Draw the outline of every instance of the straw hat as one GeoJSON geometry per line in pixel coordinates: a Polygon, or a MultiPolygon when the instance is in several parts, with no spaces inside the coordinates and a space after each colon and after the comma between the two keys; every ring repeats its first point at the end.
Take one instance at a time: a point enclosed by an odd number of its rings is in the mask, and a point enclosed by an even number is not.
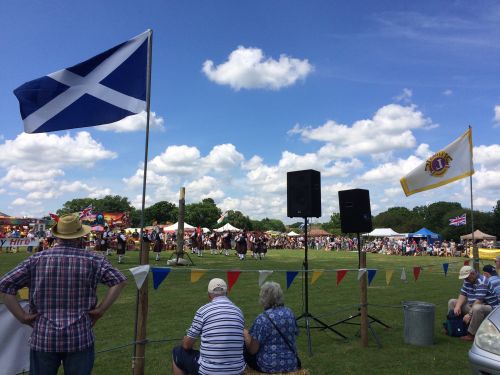
{"type": "Polygon", "coordinates": [[[63,239],[74,239],[82,237],[86,235],[91,232],[91,227],[86,225],[82,225],[78,217],[73,214],[67,214],[60,217],[59,220],[51,229],[54,236],[63,239]]]}

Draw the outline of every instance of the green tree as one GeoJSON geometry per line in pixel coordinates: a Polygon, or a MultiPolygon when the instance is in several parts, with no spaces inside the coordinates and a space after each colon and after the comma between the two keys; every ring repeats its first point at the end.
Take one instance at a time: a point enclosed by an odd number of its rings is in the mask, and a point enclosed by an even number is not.
{"type": "Polygon", "coordinates": [[[271,230],[275,231],[284,232],[286,231],[286,228],[282,221],[275,219],[264,218],[259,222],[252,221],[252,224],[256,223],[258,228],[258,229],[254,226],[253,230],[258,230],[263,231],[271,230]]]}
{"type": "Polygon", "coordinates": [[[79,212],[90,205],[90,204],[94,205],[95,203],[95,199],[91,198],[76,198],[78,199],[73,199],[64,203],[62,208],[57,210],[56,213],[60,216],[66,214],[79,212]]]}
{"type": "Polygon", "coordinates": [[[118,195],[108,195],[100,199],[96,199],[94,202],[94,212],[129,212],[133,209],[127,197],[123,197],[118,195]]]}
{"type": "Polygon", "coordinates": [[[333,234],[340,235],[341,233],[341,226],[340,213],[333,212],[330,217],[330,221],[321,225],[321,229],[333,234]]]}
{"type": "Polygon", "coordinates": [[[174,204],[167,201],[160,201],[149,207],[145,209],[145,221],[150,225],[154,222],[161,224],[168,222],[176,222],[178,217],[178,207],[174,204]]]}
{"type": "Polygon", "coordinates": [[[497,200],[496,205],[493,210],[493,213],[492,218],[494,229],[491,234],[497,236],[497,239],[500,239],[500,200],[497,200]]]}
{"type": "Polygon", "coordinates": [[[427,215],[424,219],[424,226],[429,229],[435,232],[441,232],[445,229],[449,222],[444,220],[450,219],[446,216],[451,212],[460,212],[464,210],[460,203],[452,202],[445,202],[441,201],[439,202],[433,203],[427,206],[427,215]]]}
{"type": "Polygon", "coordinates": [[[59,215],[70,213],[75,213],[80,211],[92,204],[93,210],[94,213],[107,212],[127,212],[132,213],[134,210],[129,201],[126,197],[108,195],[100,199],[86,198],[79,198],[73,199],[64,203],[62,208],[55,212],[59,215]]]}
{"type": "Polygon", "coordinates": [[[412,232],[417,230],[422,227],[423,220],[409,210],[405,207],[394,207],[388,209],[388,210],[379,214],[373,218],[373,226],[376,228],[391,228],[397,232],[404,233],[412,232]]]}
{"type": "Polygon", "coordinates": [[[244,214],[239,211],[229,210],[227,215],[223,222],[223,223],[217,225],[217,227],[221,227],[224,223],[228,222],[232,225],[240,229],[247,230],[254,230],[252,223],[248,216],[242,215],[244,214]]]}
{"type": "Polygon", "coordinates": [[[202,202],[197,203],[193,203],[186,205],[185,212],[185,221],[193,226],[197,226],[211,228],[215,226],[217,221],[221,215],[221,211],[216,205],[212,198],[207,198],[202,200],[202,202]]]}

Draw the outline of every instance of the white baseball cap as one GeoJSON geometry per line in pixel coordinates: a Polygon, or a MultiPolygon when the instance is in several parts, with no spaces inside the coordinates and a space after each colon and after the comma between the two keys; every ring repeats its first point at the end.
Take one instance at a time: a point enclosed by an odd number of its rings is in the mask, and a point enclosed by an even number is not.
{"type": "Polygon", "coordinates": [[[473,267],[469,266],[466,265],[461,268],[459,274],[459,279],[465,279],[474,271],[473,267]]]}
{"type": "Polygon", "coordinates": [[[226,292],[227,290],[227,286],[226,282],[222,279],[219,278],[215,278],[211,280],[210,281],[208,285],[208,292],[211,293],[215,293],[226,292]]]}

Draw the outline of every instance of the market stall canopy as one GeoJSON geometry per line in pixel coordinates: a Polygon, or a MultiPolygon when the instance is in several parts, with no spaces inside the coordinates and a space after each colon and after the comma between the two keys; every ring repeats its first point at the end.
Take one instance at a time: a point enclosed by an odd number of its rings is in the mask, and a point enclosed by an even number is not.
{"type": "Polygon", "coordinates": [[[407,236],[410,237],[429,237],[435,239],[439,239],[441,236],[438,234],[431,231],[424,227],[425,228],[421,228],[419,231],[412,233],[408,233],[407,236]]]}
{"type": "Polygon", "coordinates": [[[372,231],[372,232],[364,234],[362,235],[364,236],[377,237],[392,237],[403,236],[405,235],[396,232],[390,228],[377,228],[372,231]]]}
{"type": "Polygon", "coordinates": [[[222,232],[227,231],[234,232],[241,231],[241,229],[239,229],[233,226],[229,223],[228,223],[223,226],[214,230],[217,232],[222,232]]]}
{"type": "MultiPolygon", "coordinates": [[[[169,226],[164,227],[163,230],[165,232],[174,232],[178,230],[178,222],[175,223],[169,226]]],[[[187,231],[192,231],[196,229],[195,227],[187,223],[184,223],[184,230],[187,231]]]]}
{"type": "Polygon", "coordinates": [[[269,230],[264,233],[271,235],[272,236],[276,236],[281,235],[281,232],[273,230],[269,230]]]}
{"type": "Polygon", "coordinates": [[[205,233],[209,233],[210,231],[210,229],[205,227],[202,228],[204,234],[205,233]]]}
{"type": "Polygon", "coordinates": [[[441,240],[441,235],[438,234],[431,231],[426,228],[422,228],[418,231],[413,233],[408,233],[406,236],[410,238],[426,238],[427,241],[432,244],[433,242],[437,240],[441,240]]]}
{"type": "Polygon", "coordinates": [[[301,235],[293,231],[291,231],[286,235],[292,237],[293,237],[301,235]]]}
{"type": "MultiPolygon", "coordinates": [[[[479,230],[475,230],[474,233],[474,240],[491,240],[495,241],[496,240],[496,236],[487,234],[479,230]]],[[[460,239],[463,240],[468,240],[472,239],[472,233],[469,234],[460,236],[460,239]]]]}

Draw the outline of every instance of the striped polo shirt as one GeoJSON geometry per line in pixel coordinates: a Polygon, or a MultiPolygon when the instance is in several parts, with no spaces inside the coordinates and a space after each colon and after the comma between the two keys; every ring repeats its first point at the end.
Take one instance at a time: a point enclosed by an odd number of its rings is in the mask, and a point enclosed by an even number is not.
{"type": "Polygon", "coordinates": [[[239,375],[243,373],[245,366],[243,355],[244,337],[243,339],[244,318],[241,310],[225,296],[219,296],[214,298],[211,302],[199,308],[196,313],[191,326],[187,331],[186,335],[194,339],[201,337],[199,365],[199,374],[204,375],[239,375]]]}
{"type": "Polygon", "coordinates": [[[469,305],[473,304],[476,300],[480,300],[484,301],[488,291],[487,285],[488,281],[483,275],[478,275],[477,279],[473,284],[466,279],[464,279],[463,285],[461,289],[460,294],[466,297],[469,305]]]}
{"type": "Polygon", "coordinates": [[[500,276],[491,276],[488,280],[488,293],[485,299],[485,302],[489,305],[493,307],[495,307],[499,304],[500,294],[500,276]]]}

